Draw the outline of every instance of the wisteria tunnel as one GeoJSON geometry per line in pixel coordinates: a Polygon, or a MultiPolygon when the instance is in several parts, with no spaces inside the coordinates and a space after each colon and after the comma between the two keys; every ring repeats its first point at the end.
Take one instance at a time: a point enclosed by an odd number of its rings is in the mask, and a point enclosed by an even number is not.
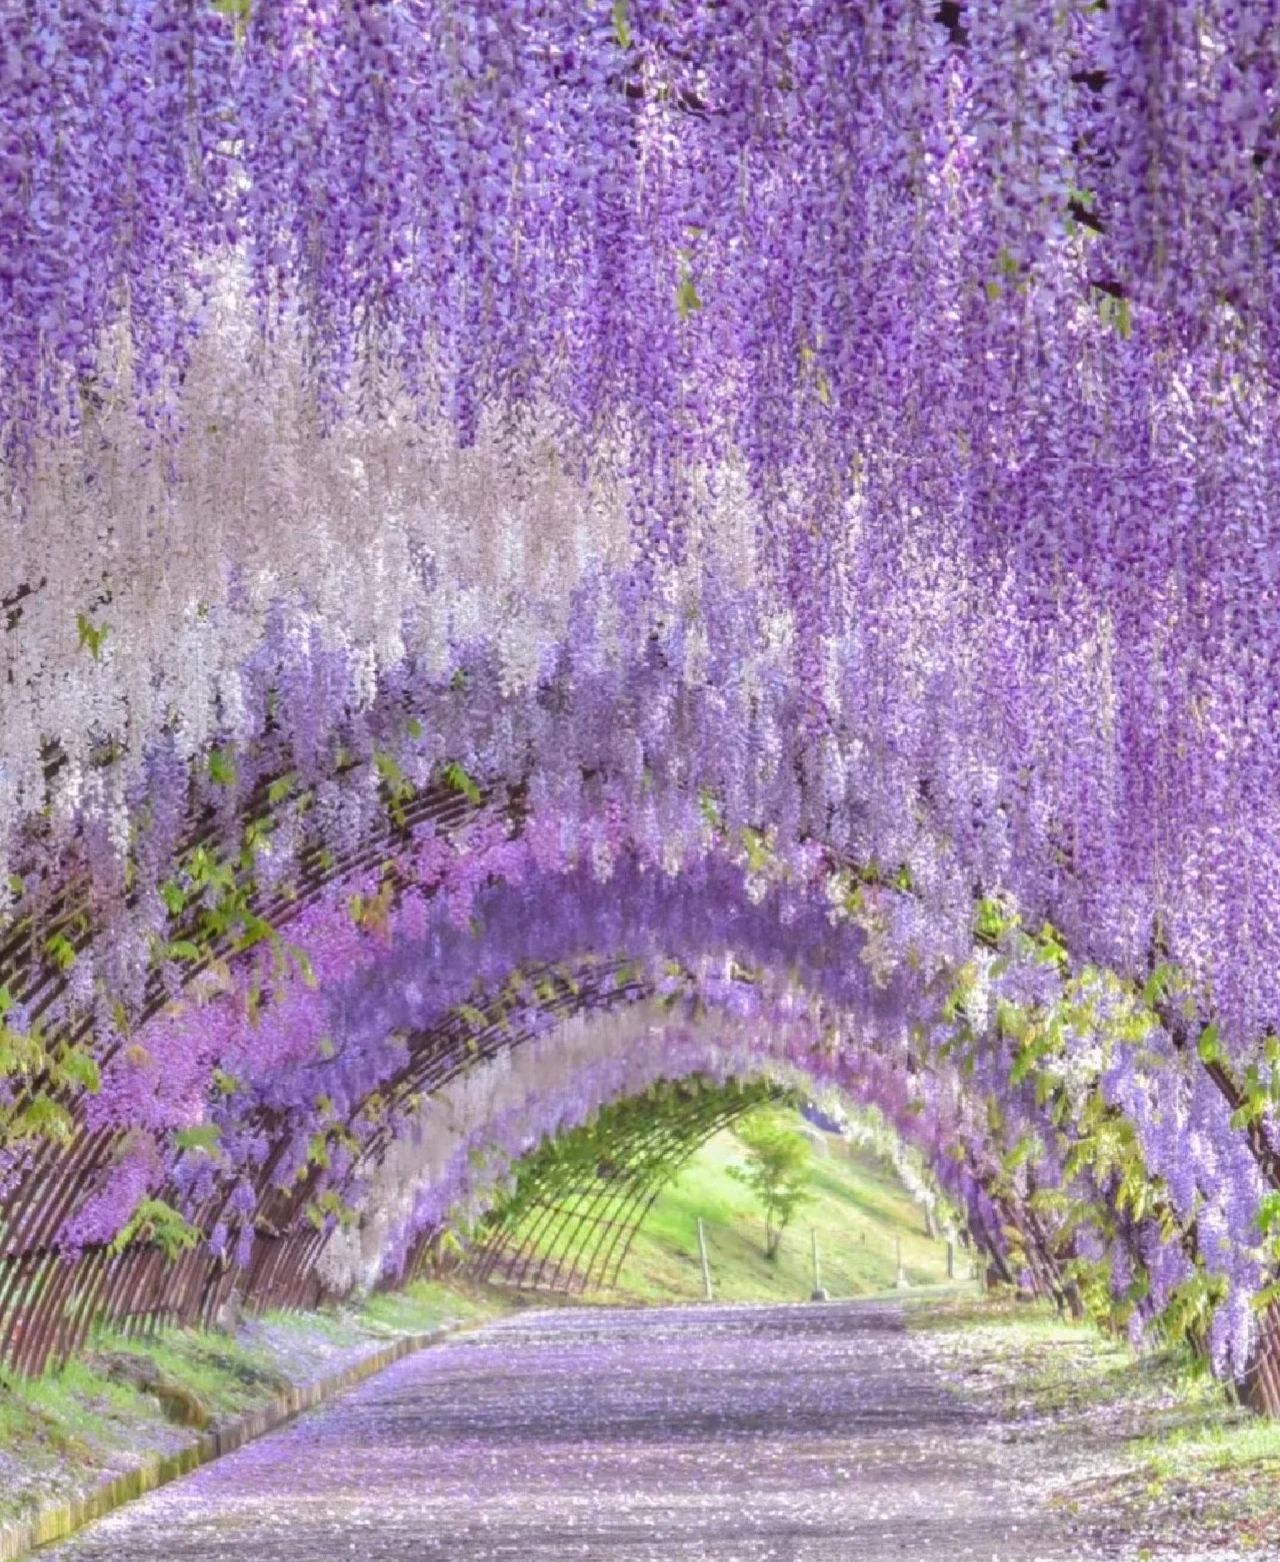
{"type": "Polygon", "coordinates": [[[1274,0],[683,0],[0,0],[0,1371],[31,1378],[76,1355],[97,1325],[142,1332],[399,1287],[451,1245],[473,1275],[548,1290],[608,1286],[656,1192],[699,1143],[762,1100],[829,1098],[891,1131],[993,1276],[1133,1341],[1185,1341],[1256,1409],[1280,1416],[1280,22],[1274,0]]]}

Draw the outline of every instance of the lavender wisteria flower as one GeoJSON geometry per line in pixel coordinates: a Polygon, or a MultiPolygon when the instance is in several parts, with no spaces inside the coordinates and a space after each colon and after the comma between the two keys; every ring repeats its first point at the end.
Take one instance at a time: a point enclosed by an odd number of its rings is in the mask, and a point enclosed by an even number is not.
{"type": "MultiPolygon", "coordinates": [[[[418,1098],[493,1056],[538,1048],[570,1012],[661,1002],[678,1009],[668,1066],[695,1067],[676,1039],[708,1017],[740,1041],[743,1070],[788,1065],[884,1112],[1008,1274],[1141,1328],[1194,1291],[1219,1369],[1241,1372],[1273,1277],[1280,1168],[1280,689],[1277,202],[1280,37],[1263,8],[1212,0],[978,4],[610,0],[397,0],[0,0],[0,1189],[10,1258],[105,1251],[147,1197],[181,1210],[217,1259],[259,1276],[256,1237],[314,1225],[314,1260],[362,1210],[393,1247],[472,1189],[460,1162],[424,1148],[418,1098]]],[[[489,1134],[502,1153],[600,1106],[632,1077],[584,1062],[581,1079],[526,1092],[528,1112],[474,1111],[462,1160],[489,1134]]]]}

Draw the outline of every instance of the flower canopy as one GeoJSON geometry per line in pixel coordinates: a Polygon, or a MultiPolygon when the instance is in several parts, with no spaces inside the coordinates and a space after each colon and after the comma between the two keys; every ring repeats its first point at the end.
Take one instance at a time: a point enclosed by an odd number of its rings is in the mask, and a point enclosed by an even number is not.
{"type": "Polygon", "coordinates": [[[1009,1273],[1144,1326],[1176,1304],[1203,1323],[1220,1370],[1254,1371],[1280,1221],[1280,423],[1279,419],[1280,31],[1271,7],[1218,0],[684,0],[0,0],[0,1267],[0,1354],[30,1365],[136,1279],[162,1235],[176,1246],[161,1310],[192,1316],[233,1286],[301,1285],[363,1220],[374,1267],[448,1213],[485,1144],[511,1156],[665,1074],[797,1071],[884,1111],[1009,1273]],[[428,1127],[431,1093],[529,1045],[576,1010],[597,1026],[576,1065],[475,1095],[450,1164],[428,1127]]]}

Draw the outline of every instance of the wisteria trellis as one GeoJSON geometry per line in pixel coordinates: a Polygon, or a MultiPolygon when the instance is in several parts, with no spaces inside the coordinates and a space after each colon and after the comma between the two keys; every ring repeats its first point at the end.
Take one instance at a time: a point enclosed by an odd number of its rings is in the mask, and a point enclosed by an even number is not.
{"type": "MultiPolygon", "coordinates": [[[[996,1260],[1064,1298],[1203,1335],[1221,1372],[1267,1374],[1265,1315],[1280,1223],[1280,712],[1277,196],[1280,192],[1280,15],[1270,0],[884,0],[688,0],[0,0],[0,404],[6,475],[0,554],[0,982],[5,1284],[0,1351],[17,1354],[38,1289],[69,1340],[98,1295],[63,1274],[181,1212],[221,1281],[296,1225],[318,1251],[353,1210],[384,1232],[423,1138],[419,1064],[443,1036],[526,1038],[578,1004],[648,1003],[630,1044],[671,1036],[671,1068],[706,1064],[681,1027],[724,1010],[748,1072],[782,1061],[878,1105],[931,1164],[996,1260]]],[[[493,1128],[499,1161],[592,1109],[625,1081],[587,1062],[493,1128]]],[[[466,1193],[471,1142],[447,1186],[466,1193]]]]}

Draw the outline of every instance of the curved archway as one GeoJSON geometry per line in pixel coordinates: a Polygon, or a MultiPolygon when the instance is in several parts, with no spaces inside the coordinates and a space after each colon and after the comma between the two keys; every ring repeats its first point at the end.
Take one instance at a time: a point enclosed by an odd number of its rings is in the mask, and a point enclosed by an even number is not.
{"type": "Polygon", "coordinates": [[[742,1084],[732,1079],[717,1085],[696,1074],[678,1082],[662,1081],[643,1095],[622,1098],[570,1133],[541,1143],[516,1166],[515,1185],[482,1222],[463,1268],[470,1277],[482,1281],[500,1280],[519,1289],[575,1291],[604,1290],[615,1284],[636,1232],[659,1193],[708,1139],[763,1103],[780,1099],[784,1093],[772,1083],[742,1084]]]}
{"type": "Polygon", "coordinates": [[[683,986],[689,1003],[765,994],[773,1020],[799,1015],[919,1126],[1004,1263],[1140,1329],[1187,1297],[1219,1373],[1271,1372],[1280,1177],[1280,813],[1275,806],[1277,494],[1272,85],[1249,18],[1226,8],[1211,70],[1196,27],[1135,29],[1111,6],[1046,17],[900,7],[855,27],[835,0],[784,6],[761,28],[737,4],[621,8],[588,27],[573,6],[477,15],[416,0],[347,29],[287,0],[265,7],[62,7],[12,18],[9,53],[49,89],[15,96],[1,347],[4,560],[18,577],[0,584],[0,1358],[26,1371],[70,1347],[91,1315],[203,1316],[240,1274],[261,1295],[304,1295],[323,1245],[410,1127],[416,1097],[579,1002],[522,988],[592,979],[586,1004],[621,1005],[626,963],[645,965],[633,996],[683,986]],[[713,969],[701,931],[730,905],[750,982],[713,969]],[[470,950],[460,934],[502,885],[543,942],[495,919],[470,950]],[[589,875],[643,901],[650,928],[610,927],[589,875]],[[120,167],[98,175],[97,145],[140,123],[120,167]],[[154,222],[136,221],[136,188],[156,193],[154,222]],[[286,101],[308,135],[278,134],[286,101]]]}
{"type": "MultiPolygon", "coordinates": [[[[905,957],[885,958],[885,930],[917,909],[910,892],[854,877],[820,853],[775,865],[760,842],[727,851],[714,832],[675,878],[622,851],[607,878],[583,867],[539,866],[536,819],[514,838],[506,825],[483,820],[464,831],[461,849],[432,832],[418,847],[419,885],[406,874],[403,855],[388,872],[345,878],[310,901],[290,924],[292,957],[270,942],[235,957],[236,975],[194,1008],[156,1016],[138,1033],[146,1043],[105,1056],[101,1092],[83,1096],[84,1125],[42,1219],[59,1242],[11,1242],[6,1327],[9,1354],[25,1371],[74,1344],[97,1311],[128,1320],[211,1316],[234,1286],[263,1301],[293,1304],[318,1295],[317,1266],[347,1194],[396,1139],[406,1102],[574,1009],[626,1005],[655,994],[729,1006],[805,1029],[802,1045],[887,1090],[900,1119],[920,1113],[917,1127],[961,1158],[946,1170],[996,1263],[1074,1306],[1077,1238],[1055,1233],[1004,1168],[1028,1133],[1056,1143],[1061,1168],[1084,1139],[1061,1121],[1071,1082],[1059,1082],[1048,1101],[1028,1087],[1016,1114],[993,1129],[980,1114],[1007,1091],[1010,1035],[994,1050],[971,1026],[972,966],[919,959],[919,925],[905,957]],[[166,1164],[138,1147],[139,1120],[177,1151],[161,1207],[182,1207],[208,1243],[170,1266],[146,1240],[116,1252],[117,1233],[166,1164]],[[930,1017],[950,1005],[957,1064],[921,1046],[930,1017]],[[84,1188],[95,1148],[106,1185],[84,1188]],[[265,995],[260,1016],[242,995],[256,987],[265,995]],[[111,1230],[93,1230],[116,1203],[111,1230]],[[855,1046],[849,1024],[873,1042],[855,1046]],[[184,1126],[194,1100],[200,1124],[184,1126]],[[463,923],[483,922],[483,939],[463,923]]],[[[1006,965],[1005,982],[1062,988],[1062,974],[1035,941],[1018,942],[978,929],[1006,965]]],[[[1106,1242],[1129,1263],[1150,1261],[1149,1236],[1129,1229],[1105,1179],[1091,1185],[1106,1242]]],[[[1176,1285],[1197,1239],[1169,1195],[1163,1207],[1165,1286],[1176,1285]]],[[[1138,1106],[1096,1076],[1085,1088],[1106,1122],[1122,1123],[1138,1106]]],[[[1121,1027],[1137,1012],[1122,986],[1102,983],[1097,1000],[1121,1027]]],[[[1201,1111],[1225,1113],[1219,1093],[1201,1096],[1201,1111]]],[[[49,1181],[37,1163],[28,1186],[47,1190],[49,1181]]]]}

